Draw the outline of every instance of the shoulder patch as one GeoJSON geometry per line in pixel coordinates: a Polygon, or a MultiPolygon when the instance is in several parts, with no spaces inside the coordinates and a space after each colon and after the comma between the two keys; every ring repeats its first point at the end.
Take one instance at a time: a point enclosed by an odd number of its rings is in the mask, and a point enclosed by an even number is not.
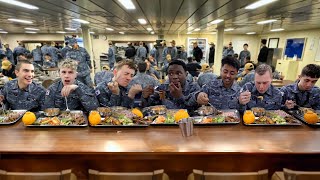
{"type": "Polygon", "coordinates": [[[50,94],[50,90],[47,90],[46,93],[46,95],[49,95],[50,94]]]}
{"type": "Polygon", "coordinates": [[[97,96],[100,95],[100,90],[96,90],[95,93],[97,96]]]}

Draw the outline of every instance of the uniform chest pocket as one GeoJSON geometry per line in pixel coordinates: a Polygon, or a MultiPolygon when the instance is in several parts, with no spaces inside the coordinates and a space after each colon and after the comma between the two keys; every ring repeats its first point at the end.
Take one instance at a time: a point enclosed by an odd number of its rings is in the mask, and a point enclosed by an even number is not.
{"type": "Polygon", "coordinates": [[[216,96],[214,99],[212,98],[209,99],[210,103],[216,108],[221,109],[222,105],[222,100],[217,98],[216,96]]]}

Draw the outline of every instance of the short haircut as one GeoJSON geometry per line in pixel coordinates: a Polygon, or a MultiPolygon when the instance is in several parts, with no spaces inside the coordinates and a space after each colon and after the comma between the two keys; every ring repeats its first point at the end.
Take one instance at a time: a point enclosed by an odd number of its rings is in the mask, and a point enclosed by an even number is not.
{"type": "Polygon", "coordinates": [[[52,56],[48,53],[44,55],[46,56],[50,56],[50,57],[52,56]]]}
{"type": "Polygon", "coordinates": [[[307,65],[302,69],[301,76],[307,76],[313,78],[319,78],[320,76],[320,66],[315,64],[309,64],[307,65]]]}
{"type": "Polygon", "coordinates": [[[138,70],[141,74],[142,73],[146,72],[147,67],[147,63],[145,62],[139,62],[138,65],[138,70]]]}
{"type": "Polygon", "coordinates": [[[193,60],[193,58],[192,57],[188,57],[187,60],[188,62],[192,62],[193,60]]]}
{"type": "Polygon", "coordinates": [[[66,47],[69,43],[70,42],[65,42],[66,47]]]}
{"type": "Polygon", "coordinates": [[[221,67],[222,67],[226,64],[231,66],[235,68],[236,68],[237,72],[238,71],[240,67],[239,63],[234,57],[228,56],[222,59],[222,63],[221,67]]]}
{"type": "Polygon", "coordinates": [[[261,75],[259,76],[266,74],[264,73],[269,72],[271,77],[272,77],[272,69],[269,65],[265,64],[260,64],[255,70],[255,74],[261,75]]]}
{"type": "Polygon", "coordinates": [[[248,46],[248,44],[246,43],[242,46],[248,46]]]}
{"type": "Polygon", "coordinates": [[[120,61],[116,66],[115,69],[120,70],[123,66],[127,65],[129,69],[134,69],[132,70],[137,71],[137,67],[135,63],[131,60],[124,60],[120,61]]]}
{"type": "Polygon", "coordinates": [[[7,55],[1,54],[0,55],[0,60],[3,60],[6,56],[7,55]]]}
{"type": "Polygon", "coordinates": [[[265,45],[267,43],[267,39],[263,39],[262,38],[261,43],[265,45]]]}
{"type": "Polygon", "coordinates": [[[32,64],[33,66],[32,62],[31,62],[27,60],[20,60],[19,62],[18,60],[17,66],[16,64],[15,70],[18,70],[19,71],[23,63],[24,64],[32,64]]]}
{"type": "Polygon", "coordinates": [[[26,57],[28,60],[33,58],[33,55],[31,53],[27,53],[29,54],[26,54],[26,57]]]}
{"type": "Polygon", "coordinates": [[[116,63],[118,63],[123,60],[123,58],[119,56],[117,56],[115,60],[116,63]]]}
{"type": "Polygon", "coordinates": [[[250,62],[251,58],[250,56],[246,56],[246,60],[249,60],[250,62]]]}
{"type": "Polygon", "coordinates": [[[168,67],[167,70],[168,70],[170,66],[175,65],[179,65],[183,67],[184,71],[187,71],[186,68],[187,70],[186,65],[183,61],[179,60],[174,60],[170,62],[168,67]]]}
{"type": "Polygon", "coordinates": [[[59,69],[61,70],[63,68],[69,68],[75,71],[77,71],[78,63],[74,60],[67,58],[69,59],[66,59],[59,63],[59,69]]]}
{"type": "Polygon", "coordinates": [[[25,54],[23,53],[19,53],[18,56],[22,56],[20,55],[25,56],[25,54]]]}

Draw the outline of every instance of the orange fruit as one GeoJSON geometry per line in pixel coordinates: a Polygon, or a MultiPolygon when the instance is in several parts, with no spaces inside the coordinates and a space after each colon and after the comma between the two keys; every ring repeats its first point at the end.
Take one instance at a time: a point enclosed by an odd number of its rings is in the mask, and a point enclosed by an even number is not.
{"type": "Polygon", "coordinates": [[[32,112],[27,111],[22,118],[22,120],[25,125],[29,125],[33,124],[36,120],[36,115],[32,112]]]}
{"type": "Polygon", "coordinates": [[[101,117],[98,111],[91,111],[88,118],[90,124],[94,126],[100,123],[101,121],[101,117]]]}
{"type": "Polygon", "coordinates": [[[134,108],[133,110],[132,108],[132,113],[141,118],[143,118],[143,114],[138,108],[134,108]]]}
{"type": "Polygon", "coordinates": [[[243,116],[243,120],[245,124],[250,124],[255,122],[255,117],[252,111],[247,110],[247,112],[246,110],[243,116]]]}
{"type": "Polygon", "coordinates": [[[182,119],[189,118],[190,117],[187,111],[183,109],[181,109],[177,111],[174,115],[174,120],[177,122],[181,120],[182,119]]]}
{"type": "Polygon", "coordinates": [[[313,112],[308,110],[304,115],[304,118],[307,123],[314,124],[318,122],[318,118],[317,114],[313,112]]]}

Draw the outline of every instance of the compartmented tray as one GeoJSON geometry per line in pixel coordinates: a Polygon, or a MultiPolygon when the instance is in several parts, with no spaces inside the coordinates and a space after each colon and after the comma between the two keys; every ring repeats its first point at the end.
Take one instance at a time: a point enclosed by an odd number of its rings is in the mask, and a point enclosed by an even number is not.
{"type": "Polygon", "coordinates": [[[5,111],[0,110],[0,125],[10,125],[14,124],[21,119],[27,110],[3,110],[5,111]]]}
{"type": "Polygon", "coordinates": [[[222,112],[220,114],[208,116],[201,116],[191,117],[194,118],[194,125],[201,126],[221,125],[230,125],[239,124],[240,122],[240,115],[238,111],[239,110],[232,109],[228,110],[222,110],[218,112],[222,112]]]}
{"type": "Polygon", "coordinates": [[[311,126],[320,127],[320,110],[315,110],[308,108],[300,108],[297,110],[288,110],[287,112],[296,118],[305,123],[311,126]],[[318,122],[314,124],[311,124],[306,121],[305,122],[304,116],[304,112],[305,114],[306,110],[310,110],[316,113],[317,113],[318,117],[318,122]]]}
{"type": "MultiPolygon", "coordinates": [[[[167,109],[165,114],[149,116],[148,118],[152,119],[153,120],[151,124],[149,125],[156,126],[178,126],[178,125],[174,118],[174,114],[180,110],[181,109],[167,109]]],[[[184,109],[182,110],[186,111],[188,110],[184,109]]]]}
{"type": "Polygon", "coordinates": [[[87,127],[88,125],[88,121],[86,116],[82,111],[78,110],[75,110],[73,111],[68,112],[64,111],[60,112],[58,116],[51,116],[49,117],[44,115],[46,114],[42,111],[38,112],[37,115],[37,119],[34,123],[30,125],[25,125],[28,127],[87,127]]]}
{"type": "Polygon", "coordinates": [[[256,115],[255,121],[254,123],[248,124],[244,123],[245,125],[250,126],[299,126],[303,124],[297,119],[291,115],[282,110],[265,110],[265,112],[263,112],[259,110],[259,112],[255,113],[254,111],[255,117],[256,115]]]}
{"type": "Polygon", "coordinates": [[[138,127],[148,127],[151,122],[152,121],[147,118],[141,118],[132,113],[132,111],[133,110],[122,107],[99,107],[97,110],[101,116],[101,123],[100,123],[96,125],[89,125],[92,127],[113,127],[117,128],[128,127],[128,128],[133,127],[131,128],[138,127]]]}

